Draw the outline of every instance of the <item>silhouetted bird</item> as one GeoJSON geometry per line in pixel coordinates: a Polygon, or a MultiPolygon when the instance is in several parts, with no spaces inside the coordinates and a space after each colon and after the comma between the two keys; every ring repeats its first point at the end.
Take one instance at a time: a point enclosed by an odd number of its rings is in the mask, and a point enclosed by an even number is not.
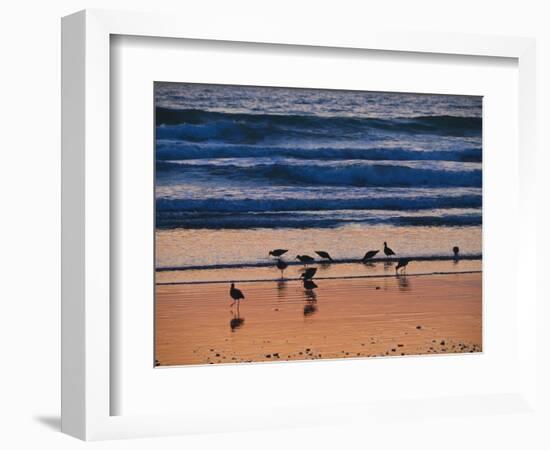
{"type": "Polygon", "coordinates": [[[268,252],[270,256],[279,257],[289,251],[286,249],[276,249],[268,252]]]}
{"type": "Polygon", "coordinates": [[[452,250],[453,250],[454,256],[456,258],[458,258],[459,251],[459,247],[458,246],[454,246],[452,250]]]}
{"type": "Polygon", "coordinates": [[[396,267],[396,274],[398,270],[398,269],[402,268],[403,270],[404,271],[409,263],[410,261],[410,259],[406,258],[400,258],[396,267]]]}
{"type": "Polygon", "coordinates": [[[315,261],[314,258],[308,255],[297,255],[296,258],[298,260],[306,265],[315,261]]]}
{"type": "Polygon", "coordinates": [[[284,270],[288,267],[288,264],[284,261],[282,259],[278,259],[276,264],[277,268],[281,271],[281,278],[283,278],[283,274],[284,270]]]}
{"type": "Polygon", "coordinates": [[[304,289],[308,290],[312,290],[318,287],[311,279],[304,279],[303,282],[304,289]]]}
{"type": "Polygon", "coordinates": [[[366,252],[362,260],[364,262],[368,260],[374,258],[372,257],[376,256],[379,251],[380,250],[373,250],[366,252]]]}
{"type": "Polygon", "coordinates": [[[392,249],[388,247],[386,242],[384,242],[384,252],[387,257],[394,255],[395,255],[395,253],[392,249]]]}
{"type": "Polygon", "coordinates": [[[317,273],[317,268],[307,268],[300,276],[300,278],[302,278],[305,280],[314,278],[312,277],[317,273]]]}
{"type": "Polygon", "coordinates": [[[230,294],[230,295],[234,301],[233,302],[231,305],[231,306],[236,302],[240,302],[240,299],[244,299],[245,297],[241,290],[240,290],[236,288],[235,287],[234,283],[231,283],[230,294]]]}
{"type": "Polygon", "coordinates": [[[316,254],[320,256],[320,257],[324,259],[328,259],[329,261],[333,261],[333,260],[329,254],[328,252],[324,251],[315,251],[316,254]]]}

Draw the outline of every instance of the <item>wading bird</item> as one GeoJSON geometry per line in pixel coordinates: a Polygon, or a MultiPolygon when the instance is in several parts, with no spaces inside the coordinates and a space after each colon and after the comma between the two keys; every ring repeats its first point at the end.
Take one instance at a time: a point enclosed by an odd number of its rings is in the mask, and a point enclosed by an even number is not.
{"type": "Polygon", "coordinates": [[[384,252],[387,257],[394,255],[395,255],[395,253],[392,249],[388,247],[386,242],[384,242],[384,252]]]}
{"type": "Polygon", "coordinates": [[[458,246],[454,246],[452,250],[453,250],[455,260],[456,259],[458,259],[459,255],[459,248],[458,246]]]}
{"type": "Polygon", "coordinates": [[[288,265],[284,260],[280,259],[278,259],[276,264],[277,268],[281,271],[281,279],[283,279],[284,271],[288,266],[288,265]]]}
{"type": "Polygon", "coordinates": [[[235,288],[235,284],[231,282],[230,295],[234,302],[230,305],[233,306],[237,301],[238,305],[240,304],[240,300],[245,298],[245,297],[241,290],[235,288]]]}
{"type": "Polygon", "coordinates": [[[314,278],[312,277],[317,273],[317,268],[307,268],[300,276],[300,278],[302,278],[305,280],[314,278]]]}
{"type": "Polygon", "coordinates": [[[297,255],[296,258],[297,259],[301,262],[306,265],[315,261],[314,258],[308,255],[297,255]]]}
{"type": "Polygon", "coordinates": [[[369,250],[371,251],[367,251],[362,260],[362,262],[366,262],[367,260],[371,259],[375,256],[376,256],[379,251],[380,250],[369,250]]]}
{"type": "Polygon", "coordinates": [[[333,260],[329,254],[328,252],[324,251],[315,251],[315,253],[321,257],[321,258],[326,259],[330,261],[334,261],[333,260]]]}
{"type": "Polygon", "coordinates": [[[303,285],[304,289],[308,290],[312,290],[318,287],[313,280],[309,279],[304,279],[303,281],[303,285]]]}
{"type": "Polygon", "coordinates": [[[400,258],[396,267],[396,275],[399,269],[401,268],[403,273],[406,269],[406,266],[409,264],[410,260],[411,259],[405,258],[400,258]]]}
{"type": "Polygon", "coordinates": [[[271,251],[269,251],[269,254],[270,256],[279,257],[289,251],[286,249],[275,249],[271,251]]]}

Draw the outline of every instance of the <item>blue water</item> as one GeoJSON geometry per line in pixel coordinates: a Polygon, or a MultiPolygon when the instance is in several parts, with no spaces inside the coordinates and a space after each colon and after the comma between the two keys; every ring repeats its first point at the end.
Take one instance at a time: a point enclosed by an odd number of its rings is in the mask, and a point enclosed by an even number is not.
{"type": "Polygon", "coordinates": [[[158,228],[216,229],[265,228],[333,228],[354,225],[424,226],[440,227],[480,226],[482,218],[482,97],[408,94],[165,83],[155,83],[156,118],[156,222],[158,228]]]}

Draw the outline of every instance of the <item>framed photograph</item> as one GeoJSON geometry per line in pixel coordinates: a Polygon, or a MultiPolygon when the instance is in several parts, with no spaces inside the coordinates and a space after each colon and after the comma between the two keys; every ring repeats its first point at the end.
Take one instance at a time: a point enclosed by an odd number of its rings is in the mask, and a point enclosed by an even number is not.
{"type": "Polygon", "coordinates": [[[522,260],[535,260],[534,210],[530,175],[534,169],[534,41],[522,38],[388,32],[383,30],[334,35],[311,32],[223,28],[208,32],[191,20],[160,15],[87,11],[63,18],[63,377],[62,428],[65,433],[87,440],[384,420],[404,420],[398,404],[406,404],[407,416],[490,415],[506,410],[521,414],[534,411],[536,354],[530,351],[536,339],[536,293],[522,260]]]}

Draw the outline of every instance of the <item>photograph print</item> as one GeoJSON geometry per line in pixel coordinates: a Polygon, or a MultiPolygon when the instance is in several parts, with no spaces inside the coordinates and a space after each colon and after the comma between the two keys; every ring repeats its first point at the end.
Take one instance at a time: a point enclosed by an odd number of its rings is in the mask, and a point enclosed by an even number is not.
{"type": "Polygon", "coordinates": [[[482,97],[474,96],[154,82],[155,146],[155,363],[157,367],[475,353],[482,352],[482,97]]]}

